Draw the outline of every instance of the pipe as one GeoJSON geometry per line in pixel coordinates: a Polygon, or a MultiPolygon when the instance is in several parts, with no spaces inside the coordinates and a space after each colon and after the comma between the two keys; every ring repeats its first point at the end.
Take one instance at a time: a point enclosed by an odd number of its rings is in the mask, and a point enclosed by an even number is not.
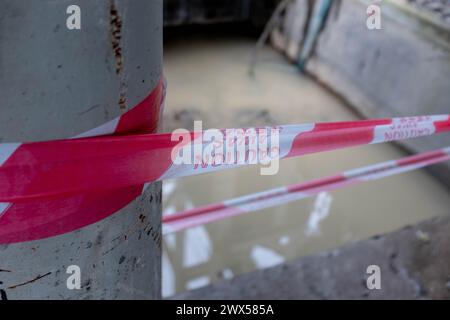
{"type": "MultiPolygon", "coordinates": [[[[137,0],[129,1],[107,0],[78,0],[82,28],[70,30],[66,26],[67,9],[73,2],[66,0],[0,0],[0,89],[0,142],[37,141],[71,137],[96,127],[122,114],[147,96],[161,78],[162,62],[162,0],[137,0]]],[[[161,292],[161,225],[161,185],[157,183],[149,186],[143,194],[122,210],[99,222],[73,232],[42,240],[0,246],[0,299],[159,299],[161,292]],[[80,290],[76,287],[79,274],[80,290]]]]}

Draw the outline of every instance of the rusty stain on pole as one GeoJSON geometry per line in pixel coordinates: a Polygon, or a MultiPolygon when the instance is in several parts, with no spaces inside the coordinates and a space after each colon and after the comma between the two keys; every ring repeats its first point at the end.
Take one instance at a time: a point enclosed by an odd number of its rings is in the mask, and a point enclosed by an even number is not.
{"type": "MultiPolygon", "coordinates": [[[[118,116],[145,98],[161,78],[162,68],[162,0],[135,0],[131,1],[99,0],[54,1],[50,0],[0,0],[2,9],[0,13],[0,142],[12,142],[46,140],[71,137],[96,127],[118,116]],[[81,30],[66,29],[67,7],[74,4],[81,8],[81,30]]],[[[161,274],[160,266],[161,252],[160,218],[161,214],[161,185],[156,183],[148,187],[142,196],[115,214],[97,223],[71,233],[42,240],[8,245],[0,245],[0,299],[151,299],[160,298],[161,274]],[[72,265],[79,266],[81,271],[81,289],[68,289],[66,282],[70,275],[66,269],[72,265]]]]}

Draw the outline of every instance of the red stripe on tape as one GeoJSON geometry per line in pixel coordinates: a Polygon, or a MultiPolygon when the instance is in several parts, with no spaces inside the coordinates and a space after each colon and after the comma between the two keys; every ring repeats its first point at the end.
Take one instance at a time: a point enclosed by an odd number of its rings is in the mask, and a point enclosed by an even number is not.
{"type": "Polygon", "coordinates": [[[368,144],[374,139],[374,127],[381,125],[388,125],[392,123],[392,119],[380,119],[376,120],[371,120],[355,121],[336,123],[321,123],[316,125],[313,131],[300,134],[294,141],[290,156],[294,156],[342,148],[354,146],[368,144]],[[328,134],[333,131],[333,135],[328,134]]]}

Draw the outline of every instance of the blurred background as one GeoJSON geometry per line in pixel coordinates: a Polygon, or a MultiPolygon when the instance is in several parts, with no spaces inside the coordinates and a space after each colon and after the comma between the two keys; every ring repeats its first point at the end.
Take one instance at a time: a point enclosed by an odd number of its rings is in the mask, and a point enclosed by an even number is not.
{"type": "MultiPolygon", "coordinates": [[[[169,84],[164,121],[165,131],[183,128],[191,129],[195,120],[202,120],[205,128],[217,128],[352,120],[368,118],[450,113],[450,1],[362,0],[290,0],[164,0],[164,70],[169,84]],[[381,29],[371,29],[367,23],[372,14],[371,5],[381,8],[381,29]]],[[[163,296],[168,297],[256,270],[270,267],[384,233],[434,217],[449,214],[449,163],[426,170],[421,170],[331,192],[323,192],[316,197],[195,228],[165,237],[163,243],[163,296]]],[[[164,215],[254,192],[300,182],[446,145],[449,141],[447,134],[437,137],[418,139],[399,144],[390,143],[311,155],[282,161],[277,176],[261,176],[257,165],[224,172],[164,181],[163,192],[164,215]]]]}

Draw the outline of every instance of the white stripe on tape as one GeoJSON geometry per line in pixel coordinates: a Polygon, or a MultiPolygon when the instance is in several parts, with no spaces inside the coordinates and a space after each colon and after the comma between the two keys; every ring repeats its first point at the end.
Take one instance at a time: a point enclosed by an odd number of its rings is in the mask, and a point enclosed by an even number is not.
{"type": "Polygon", "coordinates": [[[389,168],[394,168],[398,166],[397,161],[393,160],[389,160],[391,161],[388,161],[360,168],[349,170],[342,173],[347,179],[356,178],[359,176],[365,175],[360,179],[365,180],[369,180],[372,178],[376,178],[371,175],[367,176],[368,172],[375,172],[383,170],[384,171],[388,169],[389,168]]]}
{"type": "Polygon", "coordinates": [[[0,218],[4,212],[8,209],[11,204],[9,203],[1,203],[0,201],[0,218]]]}
{"type": "Polygon", "coordinates": [[[282,194],[269,199],[265,199],[236,206],[242,211],[251,212],[272,207],[286,204],[291,202],[309,197],[308,193],[298,192],[294,192],[292,193],[282,194]]]}
{"type": "Polygon", "coordinates": [[[2,166],[8,159],[17,149],[21,144],[19,143],[7,143],[3,144],[0,144],[0,166],[2,166]]]}
{"type": "Polygon", "coordinates": [[[442,149],[443,151],[444,152],[450,155],[450,147],[447,147],[442,149]]]}
{"type": "Polygon", "coordinates": [[[397,140],[414,138],[422,136],[432,135],[436,132],[436,128],[434,122],[439,121],[445,121],[450,117],[447,115],[436,115],[434,116],[430,116],[403,118],[393,118],[391,124],[387,125],[379,125],[374,128],[374,137],[372,143],[377,143],[393,141],[397,140]]]}
{"type": "Polygon", "coordinates": [[[100,126],[83,133],[73,137],[73,139],[80,138],[92,137],[97,136],[107,135],[115,133],[117,127],[120,120],[120,116],[100,126]]]}
{"type": "Polygon", "coordinates": [[[271,190],[264,191],[249,195],[243,196],[236,198],[227,200],[223,202],[225,205],[230,206],[237,206],[242,203],[246,203],[249,201],[251,201],[263,198],[267,196],[272,196],[275,194],[279,194],[277,193],[283,194],[287,192],[287,188],[285,187],[278,187],[280,188],[269,189],[271,190]]]}

